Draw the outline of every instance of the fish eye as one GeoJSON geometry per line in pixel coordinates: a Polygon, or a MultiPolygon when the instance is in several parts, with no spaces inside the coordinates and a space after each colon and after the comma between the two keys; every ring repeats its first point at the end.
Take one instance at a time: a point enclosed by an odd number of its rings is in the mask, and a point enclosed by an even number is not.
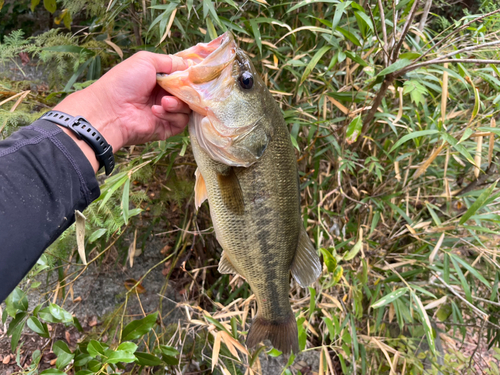
{"type": "Polygon", "coordinates": [[[247,90],[252,88],[253,86],[254,81],[253,76],[250,72],[246,71],[242,73],[239,78],[239,83],[242,88],[247,90]]]}

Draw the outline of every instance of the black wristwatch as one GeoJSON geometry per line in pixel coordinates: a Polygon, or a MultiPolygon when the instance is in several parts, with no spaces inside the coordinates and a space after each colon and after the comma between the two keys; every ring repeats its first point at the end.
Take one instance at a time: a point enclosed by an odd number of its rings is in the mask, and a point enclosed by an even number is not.
{"type": "Polygon", "coordinates": [[[62,112],[56,111],[50,111],[39,118],[42,119],[47,120],[67,128],[74,132],[79,140],[83,140],[93,149],[100,164],[99,170],[104,166],[106,175],[109,175],[112,171],[115,165],[114,157],[112,147],[96,129],[82,116],[71,116],[62,112]]]}

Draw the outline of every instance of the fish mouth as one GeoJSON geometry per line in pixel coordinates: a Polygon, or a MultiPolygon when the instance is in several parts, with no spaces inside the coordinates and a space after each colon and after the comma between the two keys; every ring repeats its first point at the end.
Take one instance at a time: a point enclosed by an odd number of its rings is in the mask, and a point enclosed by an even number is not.
{"type": "Polygon", "coordinates": [[[229,95],[231,86],[234,80],[231,75],[231,69],[225,69],[233,64],[236,57],[237,46],[233,36],[229,31],[208,43],[200,43],[190,48],[175,54],[175,55],[184,59],[189,67],[183,71],[177,71],[170,74],[160,73],[157,74],[157,83],[168,92],[176,96],[188,104],[193,111],[206,116],[208,110],[206,102],[213,98],[221,99],[229,95]]]}

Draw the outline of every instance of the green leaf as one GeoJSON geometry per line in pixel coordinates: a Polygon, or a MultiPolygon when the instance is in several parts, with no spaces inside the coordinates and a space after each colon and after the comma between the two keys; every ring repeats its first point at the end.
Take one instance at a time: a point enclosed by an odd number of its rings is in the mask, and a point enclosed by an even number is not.
{"type": "Polygon", "coordinates": [[[443,140],[444,140],[450,144],[466,158],[471,164],[475,165],[474,159],[473,159],[471,155],[468,151],[463,145],[458,143],[454,137],[445,132],[441,133],[443,140]]]}
{"type": "Polygon", "coordinates": [[[146,334],[151,330],[155,323],[158,315],[158,311],[154,313],[149,315],[142,319],[136,320],[130,323],[123,329],[122,334],[122,340],[127,341],[136,339],[141,337],[146,334]]]}
{"type": "Polygon", "coordinates": [[[107,363],[111,363],[113,364],[121,362],[128,363],[135,362],[136,358],[134,354],[127,351],[118,350],[114,351],[110,349],[106,349],[105,351],[103,361],[104,359],[107,363]]]}
{"type": "Polygon", "coordinates": [[[324,248],[320,248],[320,251],[323,255],[323,260],[326,265],[328,270],[330,273],[334,271],[337,266],[337,261],[335,257],[326,249],[324,248]]]}
{"type": "Polygon", "coordinates": [[[481,208],[483,207],[483,205],[492,193],[496,186],[497,182],[496,180],[492,185],[483,192],[460,219],[459,224],[463,224],[481,208]]]}
{"type": "Polygon", "coordinates": [[[393,151],[398,147],[408,141],[415,138],[420,137],[427,135],[430,135],[439,133],[439,131],[434,129],[417,131],[414,132],[406,135],[399,139],[389,152],[393,151]]]}
{"type": "Polygon", "coordinates": [[[430,323],[429,318],[425,309],[420,299],[416,294],[412,292],[412,297],[415,302],[417,312],[419,313],[424,329],[427,340],[430,348],[433,354],[436,355],[435,344],[434,340],[432,327],[430,323]]]}
{"type": "Polygon", "coordinates": [[[6,333],[9,335],[13,334],[13,332],[17,329],[19,325],[24,324],[23,322],[27,315],[27,313],[25,312],[19,312],[10,323],[6,333]]]}
{"type": "Polygon", "coordinates": [[[428,94],[428,89],[427,91],[426,87],[421,84],[416,80],[410,80],[404,82],[404,87],[403,94],[410,94],[411,99],[416,105],[420,104],[422,105],[425,103],[424,96],[428,94]]]}
{"type": "Polygon", "coordinates": [[[57,355],[56,368],[61,369],[68,365],[74,357],[75,356],[71,351],[66,343],[60,340],[56,342],[55,342],[53,346],[53,352],[57,355]]]}
{"type": "Polygon", "coordinates": [[[46,323],[44,323],[40,322],[38,318],[37,318],[33,316],[28,319],[27,324],[30,329],[36,333],[43,337],[48,338],[50,337],[46,323]]]}
{"type": "Polygon", "coordinates": [[[28,302],[26,294],[18,287],[16,287],[7,298],[5,301],[7,314],[8,313],[11,317],[15,317],[18,311],[27,311],[28,307],[28,302]]]}
{"type": "Polygon", "coordinates": [[[378,76],[384,76],[404,68],[412,63],[412,60],[406,59],[399,59],[391,65],[384,69],[380,72],[379,71],[378,76]]]}
{"type": "Polygon", "coordinates": [[[125,351],[128,352],[133,353],[137,350],[138,346],[135,343],[131,342],[123,342],[118,346],[117,350],[125,351]]]}
{"type": "Polygon", "coordinates": [[[262,45],[261,36],[258,23],[253,19],[252,20],[251,18],[250,23],[255,40],[256,43],[260,53],[262,56],[262,45]]]}
{"type": "Polygon", "coordinates": [[[449,254],[452,259],[454,259],[459,263],[473,275],[484,284],[487,288],[491,290],[491,286],[489,282],[473,267],[462,259],[456,255],[451,253],[449,254]]]}
{"type": "Polygon", "coordinates": [[[96,54],[92,51],[88,49],[82,47],[71,45],[59,45],[57,46],[43,47],[42,50],[47,51],[57,52],[72,53],[81,54],[79,53],[85,52],[93,55],[96,54]]]}
{"type": "Polygon", "coordinates": [[[142,352],[135,352],[136,361],[139,365],[144,366],[157,366],[161,364],[162,364],[162,360],[154,355],[148,353],[142,352]]]}
{"type": "Polygon", "coordinates": [[[458,277],[464,290],[466,299],[471,303],[473,303],[470,286],[469,285],[458,263],[455,258],[450,257],[456,271],[458,277]]]}
{"type": "Polygon", "coordinates": [[[102,228],[95,231],[89,236],[88,241],[90,243],[91,243],[102,237],[107,231],[107,229],[106,228],[102,228]]]}
{"type": "Polygon", "coordinates": [[[350,144],[354,143],[357,139],[362,129],[363,123],[361,117],[362,116],[356,116],[351,122],[348,126],[346,132],[346,140],[348,144],[350,144]]]}
{"type": "Polygon", "coordinates": [[[287,13],[291,12],[303,6],[315,3],[329,3],[338,4],[341,2],[338,0],[305,0],[293,6],[289,9],[288,8],[287,13]]]}
{"type": "Polygon", "coordinates": [[[355,14],[356,18],[357,18],[361,19],[372,32],[374,32],[374,29],[372,21],[368,15],[362,11],[356,11],[355,14]]]}
{"type": "Polygon", "coordinates": [[[475,118],[478,113],[481,102],[480,98],[479,91],[476,87],[473,86],[474,95],[475,101],[473,109],[471,114],[470,123],[475,118]]]}
{"type": "Polygon", "coordinates": [[[57,8],[56,1],[57,0],[44,0],[44,6],[46,10],[53,14],[57,8]]]}
{"type": "Polygon", "coordinates": [[[318,50],[312,58],[311,60],[306,67],[302,76],[300,83],[301,84],[305,81],[312,71],[316,66],[318,62],[324,54],[330,50],[332,46],[324,46],[318,50]]]}
{"type": "Polygon", "coordinates": [[[342,16],[346,9],[352,2],[353,1],[345,1],[347,2],[342,2],[337,4],[335,8],[336,8],[332,23],[332,30],[333,30],[337,29],[338,23],[339,23],[342,16]]]}
{"type": "Polygon", "coordinates": [[[269,356],[274,358],[279,356],[282,355],[282,352],[274,348],[267,352],[267,353],[269,356]]]}
{"type": "Polygon", "coordinates": [[[40,2],[40,0],[31,0],[31,4],[30,8],[33,13],[36,7],[40,2]]]}
{"type": "Polygon", "coordinates": [[[81,353],[76,356],[75,359],[74,365],[78,367],[84,366],[85,365],[92,360],[92,356],[86,353],[81,353]]]}
{"type": "Polygon", "coordinates": [[[95,340],[91,340],[87,346],[87,350],[90,355],[94,358],[98,356],[104,356],[104,353],[105,351],[101,343],[95,340]]]}
{"type": "Polygon", "coordinates": [[[74,84],[83,72],[88,66],[92,61],[92,59],[89,59],[79,66],[79,68],[72,76],[68,81],[65,86],[63,90],[65,92],[69,92],[73,86],[74,84]]]}
{"type": "MultiPolygon", "coordinates": [[[[23,320],[18,323],[15,328],[12,332],[11,343],[11,352],[15,352],[22,332],[24,328],[26,322],[27,321],[23,320]]],[[[19,313],[24,315],[24,316],[28,313],[19,313]]],[[[9,328],[10,330],[10,325],[9,328]]]]}
{"type": "Polygon", "coordinates": [[[386,295],[371,305],[370,307],[374,309],[382,307],[394,301],[404,295],[408,291],[408,287],[404,287],[399,289],[398,289],[386,295]]]}
{"type": "Polygon", "coordinates": [[[359,239],[355,245],[352,248],[343,258],[344,261],[348,261],[352,259],[358,254],[362,247],[362,238],[359,238],[359,239]]]}
{"type": "Polygon", "coordinates": [[[54,318],[63,323],[69,323],[73,322],[73,318],[71,314],[61,307],[55,304],[51,303],[49,306],[49,311],[54,318]]]}

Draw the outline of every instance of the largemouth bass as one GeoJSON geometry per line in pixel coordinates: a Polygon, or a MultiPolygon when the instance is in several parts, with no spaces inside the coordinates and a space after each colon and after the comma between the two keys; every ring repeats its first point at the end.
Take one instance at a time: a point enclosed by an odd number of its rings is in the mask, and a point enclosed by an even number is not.
{"type": "Polygon", "coordinates": [[[188,104],[193,112],[188,126],[194,155],[198,168],[196,172],[195,201],[197,208],[207,198],[217,239],[224,251],[218,269],[222,273],[239,274],[247,280],[257,300],[258,311],[249,331],[246,342],[249,348],[268,338],[276,349],[286,353],[299,352],[296,320],[289,301],[290,273],[303,288],[318,279],[322,269],[318,255],[303,226],[300,211],[300,196],[297,164],[288,129],[278,106],[246,54],[238,48],[231,33],[226,33],[209,43],[202,43],[176,54],[186,60],[190,66],[187,70],[156,76],[159,85],[188,104]]]}

